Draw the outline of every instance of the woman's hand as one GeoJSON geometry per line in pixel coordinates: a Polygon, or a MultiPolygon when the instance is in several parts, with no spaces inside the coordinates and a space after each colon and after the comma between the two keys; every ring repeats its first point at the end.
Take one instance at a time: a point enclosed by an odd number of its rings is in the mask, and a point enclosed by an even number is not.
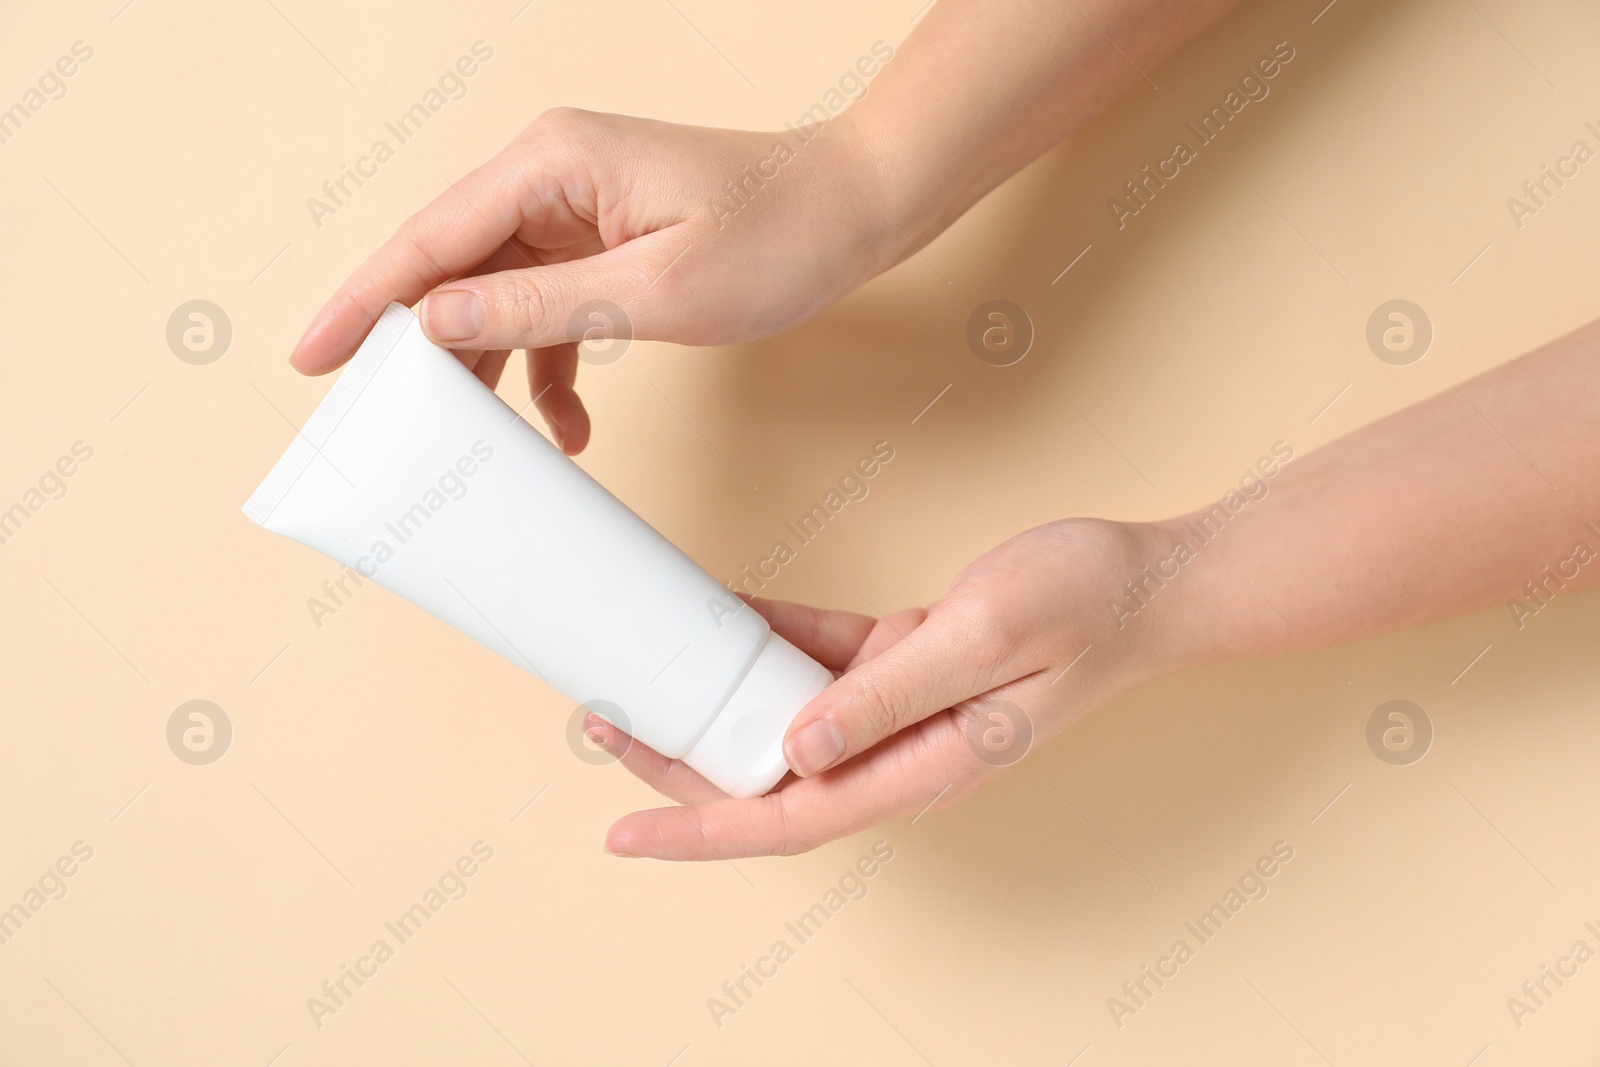
{"type": "Polygon", "coordinates": [[[801,711],[789,730],[785,753],[796,772],[765,797],[730,799],[681,762],[666,759],[592,715],[585,731],[640,778],[683,806],[635,812],[615,823],[605,845],[613,854],[671,859],[714,859],[802,852],[896,816],[957,802],[1118,690],[1161,671],[1165,638],[1155,619],[1119,630],[1107,605],[1155,552],[1162,535],[1153,527],[1070,519],[1027,531],[984,555],[958,575],[945,597],[927,609],[906,609],[880,619],[760,599],[749,601],[781,635],[842,676],[801,711]]]}
{"type": "Polygon", "coordinates": [[[570,455],[582,450],[589,436],[589,419],[574,389],[578,340],[618,337],[720,345],[764,338],[803,321],[912,251],[869,202],[880,194],[871,162],[846,121],[780,134],[717,130],[564,109],[543,114],[494,159],[445,190],[361,266],[317,315],[290,359],[302,373],[321,374],[343,365],[390,301],[420,305],[424,330],[433,341],[452,350],[493,387],[513,349],[528,348],[530,386],[556,439],[570,455]]]}
{"type": "Polygon", "coordinates": [[[717,130],[566,109],[547,111],[490,162],[441,193],[352,275],[312,322],[290,360],[301,372],[320,375],[343,365],[390,301],[421,305],[424,329],[490,385],[497,383],[512,349],[527,348],[531,391],[556,440],[573,455],[589,440],[589,419],[574,389],[578,340],[617,337],[725,345],[767,337],[810,318],[868,279],[917,252],[983,196],[1092,116],[1237,0],[1109,0],[1061,5],[948,0],[930,8],[899,49],[878,41],[850,72],[849,107],[826,104],[827,121],[778,134],[717,130]]]}

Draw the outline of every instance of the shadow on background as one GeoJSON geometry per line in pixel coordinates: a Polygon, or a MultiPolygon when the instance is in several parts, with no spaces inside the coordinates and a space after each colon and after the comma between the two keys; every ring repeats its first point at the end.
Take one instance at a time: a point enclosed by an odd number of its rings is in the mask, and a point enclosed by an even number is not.
{"type": "MultiPolygon", "coordinates": [[[[1248,331],[1260,309],[1219,274],[1229,253],[1211,220],[1244,205],[1256,226],[1282,226],[1283,252],[1316,280],[1324,268],[1252,186],[1272,141],[1301,123],[1322,82],[1347,76],[1350,58],[1415,15],[1416,3],[1370,4],[1313,28],[1314,4],[1246,5],[1157,72],[1158,91],[1141,82],[1110,112],[1030,168],[929,247],[815,320],[769,341],[714,353],[709,433],[759,470],[759,500],[718,506],[730,525],[710,539],[720,576],[762,553],[777,525],[803,511],[829,486],[829,477],[880,438],[894,441],[899,456],[873,491],[893,498],[893,507],[864,503],[839,526],[854,555],[874,560],[865,575],[838,573],[845,552],[812,548],[764,594],[869,612],[937,598],[960,565],[1027,526],[1076,513],[1138,519],[1174,513],[1216,496],[1277,434],[1279,412],[1253,408],[1249,382],[1282,367],[1284,344],[1248,331]],[[1258,101],[1119,232],[1105,202],[1157,158],[1262,55],[1287,38],[1298,52],[1258,101]],[[1112,317],[1129,291],[1163,292],[1178,287],[1237,304],[1237,316],[1198,321],[1187,351],[1148,351],[1118,339],[1138,326],[1112,317]],[[1146,429],[1177,418],[1205,423],[1206,399],[1171,383],[1174,365],[1239,398],[1216,430],[1224,458],[1197,466],[1142,448],[1146,429]],[[963,337],[971,310],[994,297],[1018,302],[1031,315],[1037,339],[1021,363],[1000,369],[977,360],[963,337]],[[922,571],[902,569],[895,547],[915,542],[922,571]]],[[[1486,614],[1330,653],[1350,680],[1312,654],[1190,671],[1118,697],[961,807],[891,828],[895,838],[917,838],[933,908],[982,910],[981,901],[1006,900],[992,919],[1008,938],[1065,922],[1063,908],[1103,921],[1174,925],[1178,900],[1216,895],[1234,872],[1279,839],[1314,840],[1312,817],[1344,784],[1396,774],[1367,753],[1362,730],[1372,708],[1401,692],[1419,664],[1437,667],[1429,692],[1444,724],[1461,694],[1442,683],[1504,624],[1486,614]],[[1121,856],[1114,841],[1140,840],[1141,856],[1121,856]]],[[[1342,339],[1325,337],[1297,360],[1371,359],[1342,339]]],[[[1351,301],[1331,274],[1307,306],[1351,301]]],[[[698,488],[707,501],[720,498],[721,472],[698,488]]]]}

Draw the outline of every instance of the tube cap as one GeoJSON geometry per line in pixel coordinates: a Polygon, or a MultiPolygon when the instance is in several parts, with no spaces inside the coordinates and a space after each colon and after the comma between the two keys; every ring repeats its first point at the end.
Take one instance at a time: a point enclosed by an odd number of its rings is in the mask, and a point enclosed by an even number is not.
{"type": "Polygon", "coordinates": [[[777,634],[770,634],[743,681],[688,753],[682,757],[684,762],[718,787],[737,799],[761,796],[773,788],[788,771],[781,744],[789,724],[806,703],[834,681],[831,672],[777,634]]]}

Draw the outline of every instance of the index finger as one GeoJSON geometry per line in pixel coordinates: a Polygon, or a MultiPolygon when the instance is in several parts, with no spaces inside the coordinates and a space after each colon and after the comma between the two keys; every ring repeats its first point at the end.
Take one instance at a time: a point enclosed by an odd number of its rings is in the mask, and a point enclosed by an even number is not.
{"type": "Polygon", "coordinates": [[[832,671],[844,671],[857,656],[864,642],[873,631],[878,620],[853,612],[815,607],[804,604],[738,593],[741,599],[766,620],[773,631],[832,671]]]}
{"type": "Polygon", "coordinates": [[[949,712],[942,712],[897,735],[858,759],[817,777],[795,781],[780,790],[752,799],[716,799],[693,806],[656,808],[632,813],[615,823],[606,836],[606,850],[616,856],[678,860],[712,860],[800,853],[889,819],[960,799],[1000,770],[977,759],[949,712]]]}
{"type": "MultiPolygon", "coordinates": [[[[441,192],[426,208],[411,217],[349,277],[315,317],[289,359],[292,366],[303,373],[322,374],[337,368],[347,360],[391,301],[412,306],[440,283],[473,271],[507,245],[525,223],[526,172],[504,153],[441,192]]],[[[545,202],[539,216],[557,248],[583,237],[583,224],[562,202],[558,209],[545,202]]],[[[518,247],[515,266],[539,265],[518,247]]]]}

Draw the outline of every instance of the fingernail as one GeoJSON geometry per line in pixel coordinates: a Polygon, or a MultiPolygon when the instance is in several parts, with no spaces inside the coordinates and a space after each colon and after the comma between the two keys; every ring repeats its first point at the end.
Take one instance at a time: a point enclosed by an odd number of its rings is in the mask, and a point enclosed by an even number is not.
{"type": "Polygon", "coordinates": [[[478,337],[483,331],[485,317],[483,303],[476,294],[467,290],[449,290],[430,294],[423,301],[423,324],[428,337],[437,343],[448,343],[466,341],[478,337]]]}
{"type": "Polygon", "coordinates": [[[637,836],[624,831],[619,832],[614,828],[607,834],[603,847],[605,852],[609,855],[621,858],[640,858],[641,853],[629,847],[630,840],[637,836]]]}
{"type": "Polygon", "coordinates": [[[785,747],[787,760],[792,769],[803,777],[812,775],[827,769],[834,764],[845,751],[845,739],[837,727],[828,719],[820,719],[808,724],[787,740],[785,747]]]}
{"type": "Polygon", "coordinates": [[[607,749],[610,737],[608,725],[605,721],[594,714],[590,712],[585,718],[583,729],[585,740],[599,749],[607,749]]]}

